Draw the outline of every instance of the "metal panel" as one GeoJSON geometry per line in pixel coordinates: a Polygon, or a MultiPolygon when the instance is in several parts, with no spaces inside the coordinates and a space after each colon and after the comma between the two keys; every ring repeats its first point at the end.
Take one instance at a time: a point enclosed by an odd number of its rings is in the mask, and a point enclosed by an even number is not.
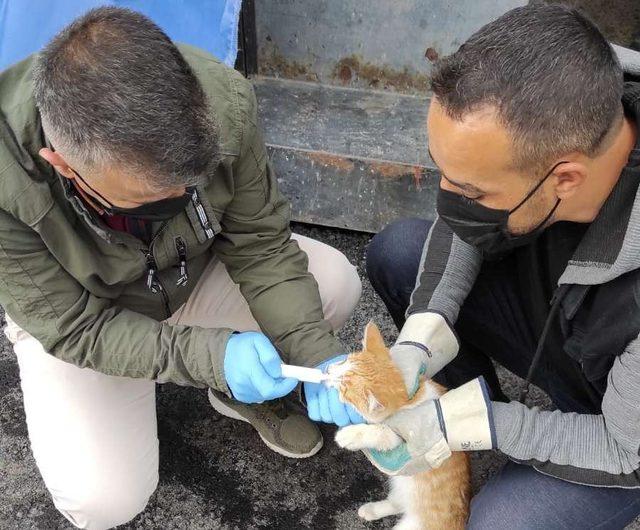
{"type": "Polygon", "coordinates": [[[254,84],[258,100],[260,117],[271,158],[281,188],[292,202],[294,220],[371,232],[376,232],[396,217],[411,215],[432,219],[434,213],[437,173],[427,153],[426,118],[429,98],[386,92],[346,88],[310,83],[256,77],[254,84]]]}
{"type": "Polygon", "coordinates": [[[267,77],[254,79],[265,137],[281,188],[291,198],[294,220],[371,232],[376,232],[393,219],[403,216],[434,218],[438,173],[427,153],[426,117],[429,100],[426,96],[431,63],[440,56],[452,52],[478,28],[514,7],[526,4],[525,0],[327,0],[264,0],[255,3],[259,72],[267,77]]]}
{"type": "Polygon", "coordinates": [[[261,121],[269,144],[309,150],[322,151],[360,158],[394,161],[410,164],[427,165],[431,163],[427,150],[426,120],[429,98],[387,92],[344,88],[326,85],[269,78],[254,78],[253,82],[258,102],[261,121]]]}
{"type": "Polygon", "coordinates": [[[266,75],[362,87],[391,88],[408,92],[418,92],[426,89],[431,62],[439,56],[451,53],[477,29],[514,7],[527,4],[525,0],[376,0],[263,0],[256,3],[259,73],[266,75]]]}
{"type": "Polygon", "coordinates": [[[337,156],[326,153],[269,147],[270,156],[276,172],[281,190],[291,200],[293,220],[316,224],[368,232],[377,232],[390,222],[400,216],[414,216],[432,220],[435,213],[435,201],[438,179],[437,171],[428,168],[397,163],[337,156]]]}

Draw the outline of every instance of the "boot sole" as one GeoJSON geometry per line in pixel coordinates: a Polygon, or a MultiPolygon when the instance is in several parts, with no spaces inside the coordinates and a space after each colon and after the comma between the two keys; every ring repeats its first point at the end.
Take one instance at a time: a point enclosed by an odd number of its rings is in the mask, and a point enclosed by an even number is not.
{"type": "MultiPolygon", "coordinates": [[[[310,457],[316,454],[323,446],[323,438],[307,453],[292,453],[273,443],[268,440],[254,427],[254,428],[264,443],[273,451],[285,457],[296,459],[301,459],[310,457]]],[[[208,392],[209,401],[212,407],[221,415],[247,423],[251,424],[251,422],[242,416],[233,409],[222,402],[215,397],[212,392],[208,392]]]]}

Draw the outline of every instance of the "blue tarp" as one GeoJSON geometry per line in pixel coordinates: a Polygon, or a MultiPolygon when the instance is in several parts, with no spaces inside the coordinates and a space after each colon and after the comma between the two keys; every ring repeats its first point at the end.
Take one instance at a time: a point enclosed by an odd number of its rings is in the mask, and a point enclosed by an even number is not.
{"type": "Polygon", "coordinates": [[[111,5],[130,8],[145,14],[157,23],[173,40],[190,44],[203,48],[230,66],[234,64],[237,53],[237,39],[238,23],[241,0],[119,0],[115,1],[85,0],[0,0],[0,70],[20,60],[37,51],[68,23],[91,8],[104,5],[111,5]]]}

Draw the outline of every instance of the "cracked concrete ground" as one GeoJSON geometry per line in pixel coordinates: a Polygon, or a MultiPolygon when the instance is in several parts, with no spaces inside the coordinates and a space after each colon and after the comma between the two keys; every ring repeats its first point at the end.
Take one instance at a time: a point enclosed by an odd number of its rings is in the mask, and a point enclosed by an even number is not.
{"type": "MultiPolygon", "coordinates": [[[[299,529],[383,529],[392,527],[395,518],[367,524],[357,518],[356,509],[361,503],[381,498],[385,491],[385,479],[360,455],[339,450],[332,440],[334,429],[324,425],[325,446],[316,457],[301,461],[289,460],[268,450],[248,424],[218,417],[210,407],[204,391],[167,384],[162,386],[157,398],[160,445],[160,484],[144,512],[122,528],[131,529],[299,529]]],[[[16,360],[4,336],[0,333],[0,529],[67,529],[71,526],[54,508],[38,472],[29,448],[16,360]]],[[[367,322],[372,319],[378,323],[389,342],[394,339],[396,331],[382,304],[365,278],[364,257],[369,235],[315,227],[296,226],[294,230],[339,248],[358,266],[364,285],[362,299],[354,315],[339,333],[346,345],[355,347],[367,322]]],[[[475,490],[504,463],[504,457],[496,453],[478,453],[473,456],[473,486],[475,490]]],[[[521,381],[503,370],[499,373],[506,393],[512,398],[517,394],[521,381]]],[[[548,400],[541,391],[534,389],[531,395],[533,403],[548,407],[548,400]]],[[[627,528],[640,530],[640,524],[636,523],[627,528]]]]}

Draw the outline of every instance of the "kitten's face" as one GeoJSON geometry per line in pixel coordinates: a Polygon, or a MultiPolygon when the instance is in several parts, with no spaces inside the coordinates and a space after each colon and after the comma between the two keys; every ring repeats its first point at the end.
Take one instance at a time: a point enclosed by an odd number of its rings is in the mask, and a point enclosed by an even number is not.
{"type": "Polygon", "coordinates": [[[333,385],[337,388],[342,401],[352,405],[369,423],[379,423],[399,410],[409,402],[407,391],[401,374],[391,360],[390,354],[378,329],[373,323],[369,323],[366,328],[362,351],[353,353],[342,363],[331,365],[328,370],[334,381],[333,385]]]}

